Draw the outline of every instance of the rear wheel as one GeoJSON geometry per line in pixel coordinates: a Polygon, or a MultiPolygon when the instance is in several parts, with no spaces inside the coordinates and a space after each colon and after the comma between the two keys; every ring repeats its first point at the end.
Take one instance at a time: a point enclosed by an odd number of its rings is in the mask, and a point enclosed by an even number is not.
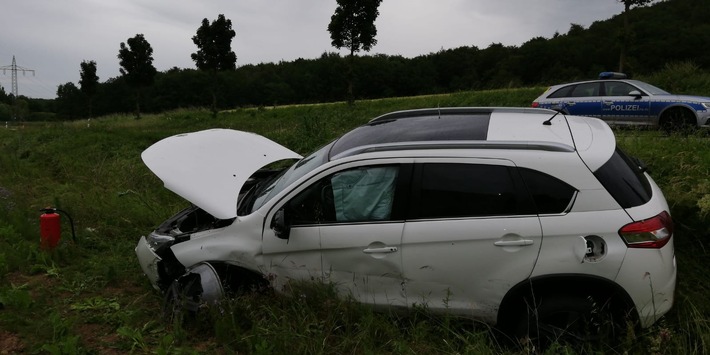
{"type": "Polygon", "coordinates": [[[543,296],[537,304],[526,300],[526,312],[522,314],[526,317],[519,320],[515,334],[522,344],[543,350],[555,343],[566,345],[581,350],[586,346],[593,345],[600,341],[605,343],[612,342],[620,329],[619,318],[615,317],[609,302],[601,303],[592,296],[586,296],[572,295],[568,296],[543,296]]]}
{"type": "Polygon", "coordinates": [[[678,132],[687,132],[696,127],[696,116],[689,110],[682,107],[675,107],[667,110],[661,117],[659,123],[660,127],[667,133],[678,132]]]}

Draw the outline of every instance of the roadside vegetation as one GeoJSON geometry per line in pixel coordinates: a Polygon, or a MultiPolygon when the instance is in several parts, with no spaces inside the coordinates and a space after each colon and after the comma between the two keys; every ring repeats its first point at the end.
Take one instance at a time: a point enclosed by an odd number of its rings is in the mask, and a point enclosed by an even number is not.
{"type": "MultiPolygon", "coordinates": [[[[405,314],[378,313],[347,300],[337,299],[330,285],[294,284],[288,294],[267,292],[242,295],[196,317],[179,313],[163,317],[162,299],[143,276],[133,250],[139,238],[188,203],[166,189],[143,164],[139,154],[154,142],[174,134],[211,128],[230,128],[258,133],[304,154],[378,115],[395,110],[442,106],[526,106],[545,89],[538,87],[360,101],[351,106],[345,103],[241,109],[220,112],[214,119],[209,109],[177,110],[156,114],[145,114],[140,121],[121,115],[59,123],[36,123],[0,129],[0,353],[100,354],[139,353],[175,354],[206,353],[325,353],[415,353],[526,354],[535,352],[534,344],[517,344],[478,322],[431,315],[424,307],[405,314]],[[71,213],[76,226],[76,244],[72,240],[68,219],[63,219],[62,243],[51,252],[39,249],[39,209],[51,205],[71,213]]],[[[669,136],[657,130],[618,129],[618,144],[645,162],[666,195],[676,224],[674,240],[680,272],[674,309],[651,328],[635,334],[629,333],[620,345],[588,344],[583,352],[645,354],[710,354],[710,311],[708,266],[710,242],[710,153],[710,139],[705,132],[669,136]]],[[[575,349],[553,346],[548,353],[573,353],[575,349]]],[[[680,68],[669,68],[657,77],[679,75],[680,68]]],[[[700,94],[709,95],[710,84],[700,85],[700,94]]]]}

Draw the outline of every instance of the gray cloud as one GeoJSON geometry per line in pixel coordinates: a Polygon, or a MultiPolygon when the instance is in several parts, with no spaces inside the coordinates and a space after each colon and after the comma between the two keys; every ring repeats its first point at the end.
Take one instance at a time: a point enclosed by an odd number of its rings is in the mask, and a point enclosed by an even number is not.
{"type": "MultiPolygon", "coordinates": [[[[36,70],[35,76],[18,74],[20,95],[42,98],[55,98],[57,85],[72,82],[78,85],[80,64],[84,60],[96,60],[101,82],[120,75],[117,55],[120,43],[141,32],[154,49],[154,64],[160,72],[173,67],[195,68],[189,55],[197,50],[191,39],[204,17],[213,21],[220,13],[232,20],[236,35],[232,46],[238,57],[237,65],[294,60],[298,58],[315,58],[327,51],[334,51],[326,27],[336,6],[335,0],[216,0],[208,1],[182,0],[133,0],[111,1],[85,0],[24,0],[4,3],[3,10],[6,15],[0,25],[0,66],[10,65],[14,54],[19,66],[36,70]]],[[[555,32],[566,33],[572,22],[587,27],[595,21],[605,20],[624,10],[618,0],[441,0],[384,0],[376,23],[378,30],[378,43],[371,52],[412,57],[451,48],[475,45],[482,49],[491,44],[519,45],[535,36],[551,37],[555,32]]],[[[0,75],[0,83],[7,93],[11,90],[10,70],[0,75]]]]}

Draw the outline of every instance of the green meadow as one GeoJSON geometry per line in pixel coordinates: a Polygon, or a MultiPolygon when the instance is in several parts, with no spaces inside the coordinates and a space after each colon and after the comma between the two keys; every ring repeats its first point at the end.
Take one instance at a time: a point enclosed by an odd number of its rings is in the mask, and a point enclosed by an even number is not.
{"type": "MultiPolygon", "coordinates": [[[[215,119],[208,110],[180,110],[145,116],[139,120],[119,115],[59,123],[10,124],[0,130],[0,353],[101,354],[146,353],[166,354],[217,353],[270,354],[274,353],[323,354],[361,353],[528,354],[537,350],[529,345],[512,344],[490,327],[477,322],[429,314],[424,307],[408,313],[377,313],[366,307],[336,297],[330,285],[296,284],[289,294],[267,292],[247,294],[225,301],[220,309],[195,315],[163,317],[163,299],[141,272],[133,250],[139,238],[189,203],[166,189],[141,161],[140,153],[156,141],[175,134],[212,128],[228,128],[259,133],[303,155],[378,115],[397,110],[449,106],[528,106],[545,88],[533,88],[454,93],[443,95],[358,101],[352,106],[342,103],[295,106],[243,108],[219,113],[215,119]],[[70,213],[77,229],[74,242],[67,218],[62,220],[62,242],[51,252],[39,248],[39,209],[51,205],[70,213]]],[[[710,135],[706,132],[672,135],[650,129],[615,129],[619,146],[644,161],[667,198],[675,223],[674,239],[679,270],[676,303],[671,312],[649,329],[627,335],[621,345],[591,344],[582,352],[622,354],[710,354],[710,277],[707,272],[710,253],[710,135]]],[[[547,353],[575,353],[562,345],[550,348],[547,353]]]]}

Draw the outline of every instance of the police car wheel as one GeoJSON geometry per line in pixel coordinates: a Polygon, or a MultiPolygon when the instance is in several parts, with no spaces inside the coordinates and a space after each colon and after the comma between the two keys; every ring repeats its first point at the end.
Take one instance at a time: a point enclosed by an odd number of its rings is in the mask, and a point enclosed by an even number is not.
{"type": "Polygon", "coordinates": [[[684,108],[676,107],[677,108],[672,108],[665,112],[661,118],[660,123],[661,128],[668,133],[683,131],[685,131],[695,126],[694,124],[695,118],[692,112],[684,108]]]}

